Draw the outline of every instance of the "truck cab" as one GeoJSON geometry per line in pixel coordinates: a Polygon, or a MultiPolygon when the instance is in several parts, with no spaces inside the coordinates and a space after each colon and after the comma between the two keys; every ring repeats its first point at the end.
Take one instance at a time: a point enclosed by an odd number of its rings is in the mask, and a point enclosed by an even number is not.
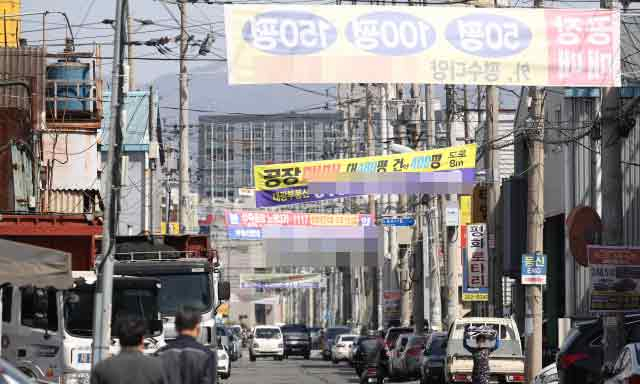
{"type": "Polygon", "coordinates": [[[177,338],[175,327],[175,315],[182,306],[186,306],[199,310],[201,314],[201,330],[199,342],[214,349],[216,344],[215,331],[215,311],[220,299],[228,299],[228,284],[218,284],[218,273],[217,268],[213,262],[204,258],[191,257],[189,252],[173,253],[169,255],[159,252],[155,254],[135,254],[115,255],[118,261],[115,265],[115,273],[131,276],[150,277],[160,280],[159,307],[162,314],[166,341],[177,338]]]}
{"type": "Polygon", "coordinates": [[[490,383],[495,384],[520,383],[524,382],[524,358],[520,341],[520,336],[514,319],[485,317],[469,317],[455,320],[450,329],[446,347],[445,372],[445,382],[457,384],[472,383],[473,358],[463,345],[464,334],[466,326],[488,326],[495,329],[500,338],[500,347],[489,355],[490,383]]]}
{"type": "MultiPolygon", "coordinates": [[[[72,288],[67,290],[45,289],[30,287],[6,287],[2,290],[3,298],[3,325],[2,348],[3,357],[27,375],[35,379],[68,384],[78,384],[89,383],[91,365],[93,316],[96,276],[93,272],[73,272],[74,284],[72,288]]],[[[162,322],[160,316],[159,303],[160,283],[158,279],[114,276],[113,293],[112,325],[119,316],[139,316],[148,321],[147,334],[144,344],[144,353],[153,354],[164,345],[162,322]]],[[[110,354],[117,354],[120,348],[118,341],[115,337],[110,348],[110,354]]]]}

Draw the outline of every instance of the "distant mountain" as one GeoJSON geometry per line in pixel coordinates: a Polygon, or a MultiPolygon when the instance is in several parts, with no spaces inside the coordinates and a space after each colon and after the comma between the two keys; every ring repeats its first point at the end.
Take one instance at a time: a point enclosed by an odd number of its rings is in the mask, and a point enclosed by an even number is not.
{"type": "MultiPolygon", "coordinates": [[[[251,114],[269,114],[296,111],[323,106],[329,102],[329,108],[334,109],[334,99],[299,90],[283,85],[254,85],[231,86],[227,83],[226,62],[197,68],[190,68],[190,109],[214,111],[206,114],[246,113],[251,114]]],[[[154,81],[161,98],[160,105],[164,107],[177,107],[179,102],[178,81],[177,74],[165,74],[154,81]]],[[[330,94],[335,95],[335,86],[329,84],[325,85],[305,85],[300,87],[324,94],[328,88],[330,94]]],[[[162,109],[162,115],[170,118],[177,115],[176,110],[162,109]]],[[[198,112],[192,112],[190,117],[193,122],[197,121],[198,112]]],[[[322,112],[321,108],[311,112],[322,112]]]]}

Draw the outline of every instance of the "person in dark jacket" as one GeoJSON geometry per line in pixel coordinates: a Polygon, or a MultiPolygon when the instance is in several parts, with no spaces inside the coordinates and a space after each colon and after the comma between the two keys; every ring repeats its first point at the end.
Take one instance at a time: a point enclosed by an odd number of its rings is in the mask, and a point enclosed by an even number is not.
{"type": "Polygon", "coordinates": [[[179,335],[176,339],[159,350],[157,354],[163,362],[165,370],[167,373],[169,384],[209,384],[217,382],[217,354],[213,351],[199,343],[196,340],[200,333],[200,313],[194,309],[186,308],[177,312],[175,323],[177,331],[179,335]]]}
{"type": "MultiPolygon", "coordinates": [[[[498,349],[500,345],[500,339],[496,334],[495,339],[495,344],[491,347],[487,347],[489,340],[486,330],[482,329],[476,330],[479,334],[475,336],[476,348],[469,345],[467,340],[468,338],[466,333],[463,339],[463,347],[472,354],[473,358],[472,384],[489,384],[490,377],[489,354],[498,349]]],[[[466,332],[470,331],[468,328],[466,332]]]]}
{"type": "Polygon", "coordinates": [[[146,325],[144,320],[130,318],[132,319],[122,319],[117,322],[115,328],[116,332],[115,336],[119,337],[121,350],[118,355],[99,362],[92,371],[90,380],[91,384],[168,384],[164,369],[161,361],[157,358],[150,356],[145,356],[143,353],[144,344],[143,343],[146,325]]]}

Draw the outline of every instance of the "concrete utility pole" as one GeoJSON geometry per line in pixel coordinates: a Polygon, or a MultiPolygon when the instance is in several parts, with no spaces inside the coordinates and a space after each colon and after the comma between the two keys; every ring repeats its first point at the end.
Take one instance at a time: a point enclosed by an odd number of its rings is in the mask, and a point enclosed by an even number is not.
{"type": "MultiPolygon", "coordinates": [[[[603,245],[623,245],[623,222],[622,189],[621,150],[622,141],[619,130],[620,118],[620,101],[619,88],[609,87],[602,89],[602,103],[601,107],[602,119],[601,161],[602,167],[602,209],[603,245]]],[[[625,342],[624,327],[624,313],[606,317],[603,320],[604,335],[604,362],[614,363],[623,347],[625,342]]],[[[601,0],[601,8],[614,9],[613,0],[601,0]]]]}
{"type": "Polygon", "coordinates": [[[93,326],[92,363],[93,367],[102,360],[108,357],[111,344],[111,325],[114,257],[115,253],[115,235],[117,231],[117,214],[120,196],[119,192],[120,180],[120,156],[122,139],[123,93],[121,79],[124,75],[124,51],[123,38],[125,30],[124,18],[126,14],[127,0],[116,0],[116,13],[112,73],[112,82],[110,129],[107,163],[104,170],[104,201],[106,202],[103,213],[103,224],[102,255],[97,264],[98,279],[95,293],[93,326]]]}
{"type": "Polygon", "coordinates": [[[465,144],[467,144],[471,142],[469,122],[469,113],[468,98],[468,94],[467,85],[463,85],[463,110],[464,130],[464,134],[465,144]]]}
{"type": "MultiPolygon", "coordinates": [[[[430,306],[429,318],[431,327],[438,330],[442,329],[441,304],[441,292],[439,252],[439,218],[438,195],[433,195],[428,199],[429,219],[429,223],[431,235],[430,247],[429,274],[430,306]]],[[[432,86],[428,84],[424,85],[425,103],[425,115],[426,122],[425,129],[426,149],[431,149],[435,148],[435,115],[433,105],[432,86]]]]}
{"type": "Polygon", "coordinates": [[[179,123],[180,141],[179,186],[179,219],[180,233],[185,233],[187,224],[189,220],[187,208],[189,204],[190,177],[189,172],[189,98],[187,64],[188,40],[187,25],[188,21],[187,14],[188,2],[179,3],[181,31],[180,36],[180,72],[179,77],[180,99],[179,123]]]}
{"type": "Polygon", "coordinates": [[[496,236],[497,208],[500,190],[500,175],[497,158],[497,151],[493,147],[495,141],[497,137],[497,132],[499,125],[499,105],[498,90],[496,86],[491,85],[486,87],[486,140],[485,167],[488,173],[489,180],[487,198],[487,228],[488,250],[489,260],[492,260],[489,267],[489,305],[488,312],[490,316],[495,316],[502,317],[501,292],[502,270],[502,263],[498,259],[496,249],[496,236]]]}
{"type": "MultiPolygon", "coordinates": [[[[415,217],[416,225],[413,232],[412,240],[414,268],[412,281],[413,293],[413,316],[416,334],[423,334],[424,330],[425,308],[424,298],[425,294],[424,268],[423,249],[425,240],[422,235],[423,230],[424,210],[422,203],[422,193],[416,194],[417,200],[417,205],[415,211],[415,217]]],[[[421,132],[420,97],[420,90],[418,84],[411,84],[412,110],[411,117],[413,129],[412,135],[413,135],[414,146],[417,151],[420,147],[421,132]]]]}
{"type": "MultiPolygon", "coordinates": [[[[134,52],[134,48],[133,44],[127,44],[127,54],[128,62],[127,60],[128,68],[128,77],[129,91],[135,90],[135,73],[134,52]]],[[[128,41],[133,40],[133,18],[130,13],[131,8],[128,4],[127,27],[127,31],[128,41]]]]}
{"type": "MultiPolygon", "coordinates": [[[[459,294],[458,290],[459,286],[459,280],[458,278],[460,265],[459,248],[459,232],[457,226],[447,226],[447,282],[447,326],[449,327],[458,316],[459,294]]],[[[449,138],[449,146],[455,145],[455,133],[452,123],[454,112],[454,89],[452,85],[446,85],[446,127],[449,138]]],[[[458,204],[457,194],[449,194],[447,204],[454,206],[458,204]]]]}
{"type": "MultiPolygon", "coordinates": [[[[387,155],[388,151],[390,135],[389,124],[387,113],[388,101],[389,97],[388,92],[388,84],[385,83],[380,85],[380,129],[383,142],[383,155],[387,155]]],[[[383,299],[379,299],[384,297],[384,265],[380,265],[378,269],[378,286],[379,292],[378,315],[378,327],[380,328],[384,327],[383,299]]],[[[383,228],[383,237],[384,253],[383,261],[385,261],[390,249],[390,242],[391,238],[390,233],[390,228],[383,228]]],[[[387,208],[391,199],[389,194],[381,195],[382,204],[382,212],[383,214],[387,213],[387,208]]]]}
{"type": "MultiPolygon", "coordinates": [[[[532,87],[530,93],[532,98],[531,115],[532,126],[528,133],[529,145],[529,169],[527,173],[528,183],[527,228],[527,254],[543,253],[544,200],[544,94],[545,90],[540,87],[532,87]]],[[[525,370],[527,383],[533,383],[535,376],[542,367],[542,314],[543,306],[542,287],[538,285],[527,285],[525,289],[526,299],[525,331],[526,351],[525,370]]],[[[542,0],[536,0],[535,7],[543,7],[542,0]]]]}
{"type": "Polygon", "coordinates": [[[158,185],[158,177],[157,177],[159,161],[159,149],[157,133],[158,114],[156,89],[152,86],[149,91],[149,136],[151,146],[155,147],[154,153],[150,153],[149,160],[149,230],[151,234],[159,232],[160,228],[160,195],[158,185]]]}

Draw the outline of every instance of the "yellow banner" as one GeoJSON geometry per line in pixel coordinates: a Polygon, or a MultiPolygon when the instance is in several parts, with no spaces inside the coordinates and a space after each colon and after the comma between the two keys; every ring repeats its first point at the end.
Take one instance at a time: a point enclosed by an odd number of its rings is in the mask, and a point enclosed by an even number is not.
{"type": "Polygon", "coordinates": [[[461,195],[459,200],[460,202],[460,225],[466,225],[472,223],[471,212],[471,196],[467,195],[461,195]]]}
{"type": "Polygon", "coordinates": [[[264,191],[303,186],[307,185],[312,180],[327,180],[342,173],[374,173],[397,172],[429,172],[475,168],[476,154],[476,144],[468,144],[460,146],[424,151],[381,156],[365,157],[309,162],[290,163],[255,166],[254,170],[256,190],[264,191]]]}
{"type": "Polygon", "coordinates": [[[20,34],[20,17],[5,17],[5,15],[15,15],[20,13],[20,0],[0,0],[0,46],[5,47],[17,47],[20,34]]]}
{"type": "Polygon", "coordinates": [[[463,293],[462,296],[462,300],[465,301],[488,301],[488,293],[463,293]]]}
{"type": "Polygon", "coordinates": [[[281,5],[236,4],[224,6],[225,27],[229,84],[313,83],[418,83],[441,84],[576,86],[620,86],[620,16],[617,11],[577,9],[480,8],[468,7],[385,7],[361,5],[281,5]]]}

